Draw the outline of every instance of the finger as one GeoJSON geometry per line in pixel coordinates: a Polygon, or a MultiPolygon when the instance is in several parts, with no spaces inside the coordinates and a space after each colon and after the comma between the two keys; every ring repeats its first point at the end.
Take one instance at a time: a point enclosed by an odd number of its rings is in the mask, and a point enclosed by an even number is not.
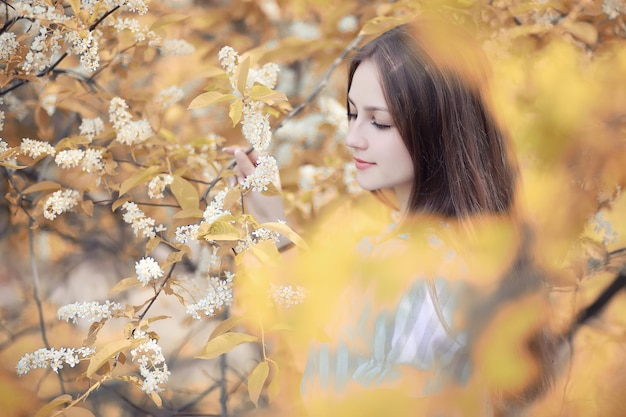
{"type": "Polygon", "coordinates": [[[249,156],[245,154],[245,152],[240,149],[236,149],[234,153],[235,158],[237,166],[237,169],[241,176],[242,177],[238,179],[241,181],[247,176],[253,173],[255,169],[254,163],[250,160],[249,156]]]}

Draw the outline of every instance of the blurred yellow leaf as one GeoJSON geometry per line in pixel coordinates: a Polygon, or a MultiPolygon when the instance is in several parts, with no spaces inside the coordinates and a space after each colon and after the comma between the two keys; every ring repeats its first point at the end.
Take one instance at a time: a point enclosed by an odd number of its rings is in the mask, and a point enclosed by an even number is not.
{"type": "Polygon", "coordinates": [[[269,367],[268,362],[264,361],[257,364],[248,377],[248,390],[249,396],[252,402],[258,407],[258,401],[260,394],[269,374],[269,367]]]}
{"type": "Polygon", "coordinates": [[[237,71],[235,75],[236,83],[236,87],[240,94],[244,94],[245,93],[248,76],[250,65],[250,57],[248,56],[240,62],[237,68],[237,71]]]}
{"type": "Polygon", "coordinates": [[[109,295],[113,295],[121,292],[127,289],[140,284],[136,277],[129,277],[121,280],[114,285],[109,291],[109,295]]]}
{"type": "Polygon", "coordinates": [[[63,411],[60,415],[60,416],[69,417],[95,417],[95,416],[92,412],[85,408],[75,406],[64,410],[63,411]]]}
{"type": "Polygon", "coordinates": [[[203,217],[203,211],[198,208],[186,208],[175,213],[173,217],[173,218],[178,219],[185,219],[190,218],[199,219],[203,217]]]}
{"type": "Polygon", "coordinates": [[[240,120],[242,115],[243,103],[241,99],[238,99],[231,103],[229,110],[229,116],[231,119],[234,127],[240,120]]]}
{"type": "Polygon", "coordinates": [[[71,395],[65,394],[54,399],[47,404],[43,407],[36,413],[35,417],[46,417],[55,409],[63,405],[71,403],[73,399],[71,395]]]}
{"type": "Polygon", "coordinates": [[[183,14],[168,13],[170,14],[165,15],[154,21],[150,27],[150,30],[154,30],[158,28],[176,23],[179,23],[189,18],[190,16],[183,14]]]}
{"type": "Polygon", "coordinates": [[[34,192],[43,191],[56,191],[62,188],[61,185],[53,181],[45,180],[47,181],[42,181],[34,184],[28,187],[22,191],[22,194],[29,194],[34,192]]]}
{"type": "Polygon", "coordinates": [[[120,340],[117,340],[106,345],[102,348],[96,351],[96,353],[91,357],[86,374],[87,377],[91,377],[115,355],[128,348],[133,347],[144,342],[144,340],[137,340],[124,339],[120,340]]]}
{"type": "Polygon", "coordinates": [[[273,369],[273,375],[267,389],[268,400],[271,404],[275,398],[276,398],[280,391],[279,369],[278,365],[274,362],[270,362],[270,364],[273,369]]]}
{"type": "Polygon", "coordinates": [[[225,320],[221,321],[214,329],[209,337],[209,341],[210,340],[232,329],[239,324],[247,318],[240,316],[231,316],[225,320]]]}
{"type": "Polygon", "coordinates": [[[217,221],[209,225],[203,223],[200,227],[198,233],[198,237],[206,240],[210,240],[221,241],[219,240],[228,241],[239,240],[241,237],[241,232],[228,221],[217,221]]]}
{"type": "Polygon", "coordinates": [[[231,332],[220,335],[208,341],[203,348],[201,354],[196,358],[205,359],[212,359],[217,357],[232,350],[234,347],[244,343],[257,342],[259,338],[248,334],[231,332]]]}
{"type": "Polygon", "coordinates": [[[187,109],[196,109],[205,107],[221,102],[226,101],[233,100],[237,98],[237,96],[230,94],[226,94],[215,91],[211,91],[206,93],[202,93],[192,100],[187,109]]]}
{"type": "Polygon", "coordinates": [[[259,225],[259,226],[276,232],[286,237],[299,247],[303,249],[309,249],[307,243],[292,229],[288,225],[284,223],[276,222],[267,222],[259,225]]]}
{"type": "Polygon", "coordinates": [[[256,84],[250,89],[249,94],[249,99],[257,101],[262,101],[270,105],[277,101],[286,101],[287,99],[286,95],[282,92],[273,90],[265,86],[260,84],[256,84]]]}
{"type": "Polygon", "coordinates": [[[173,183],[169,186],[176,199],[183,210],[193,210],[198,209],[199,203],[199,195],[195,186],[183,178],[179,175],[173,175],[173,183]]]}
{"type": "Polygon", "coordinates": [[[590,46],[592,46],[596,44],[598,40],[598,31],[596,27],[592,24],[587,22],[565,20],[562,24],[563,28],[572,34],[574,37],[590,46]]]}
{"type": "Polygon", "coordinates": [[[376,17],[366,22],[362,29],[361,28],[360,34],[365,35],[376,35],[381,34],[393,28],[409,22],[413,20],[413,16],[407,15],[403,15],[401,16],[396,16],[392,17],[382,16],[376,17]]]}

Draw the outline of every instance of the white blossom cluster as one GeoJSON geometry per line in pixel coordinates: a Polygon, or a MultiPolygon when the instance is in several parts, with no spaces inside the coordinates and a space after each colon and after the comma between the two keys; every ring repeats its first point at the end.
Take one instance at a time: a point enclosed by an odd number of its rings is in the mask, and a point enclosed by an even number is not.
{"type": "Polygon", "coordinates": [[[84,136],[92,140],[99,134],[104,130],[104,124],[100,116],[92,119],[88,118],[82,119],[79,129],[80,135],[84,136]]]}
{"type": "Polygon", "coordinates": [[[89,73],[91,73],[98,69],[100,62],[98,40],[101,32],[93,30],[95,31],[79,31],[70,32],[65,36],[66,42],[72,46],[66,50],[70,54],[74,54],[80,57],[81,66],[89,73]]]}
{"type": "Polygon", "coordinates": [[[4,96],[4,101],[7,106],[9,111],[13,114],[18,121],[22,120],[30,113],[22,101],[13,94],[9,93],[4,96]]]}
{"type": "Polygon", "coordinates": [[[132,121],[132,116],[128,110],[128,106],[125,100],[119,97],[115,97],[110,101],[109,112],[109,117],[117,134],[115,139],[122,144],[131,145],[142,143],[154,135],[154,133],[147,119],[143,119],[136,121],[132,121]]]}
{"type": "Polygon", "coordinates": [[[116,302],[112,302],[107,299],[103,305],[95,301],[91,302],[78,302],[63,306],[59,308],[57,314],[59,320],[63,320],[67,322],[77,323],[79,319],[84,319],[90,322],[99,322],[100,320],[112,318],[114,314],[122,310],[122,305],[116,302]]]}
{"type": "Polygon", "coordinates": [[[269,116],[267,113],[263,114],[251,105],[244,105],[242,112],[242,132],[247,141],[259,152],[263,152],[267,151],[271,143],[272,135],[270,127],[269,116]]]}
{"type": "Polygon", "coordinates": [[[363,190],[359,185],[356,179],[356,168],[355,164],[351,163],[345,163],[343,166],[344,177],[343,178],[344,185],[345,185],[348,192],[355,195],[361,193],[363,190]]]}
{"type": "MultiPolygon", "coordinates": [[[[245,138],[258,152],[262,153],[267,151],[270,145],[272,137],[269,120],[269,114],[263,112],[263,103],[248,99],[244,99],[242,113],[242,132],[245,138]]],[[[276,86],[279,68],[275,63],[267,63],[259,69],[255,68],[249,68],[245,89],[248,90],[256,83],[261,84],[271,89],[276,86]]],[[[224,46],[218,54],[219,61],[222,67],[227,73],[231,86],[235,94],[240,94],[236,87],[237,80],[236,74],[241,58],[235,50],[229,46],[224,46]]]]}
{"type": "Polygon", "coordinates": [[[256,168],[254,172],[246,177],[241,185],[245,189],[251,188],[254,191],[267,191],[269,186],[278,175],[278,166],[276,161],[271,155],[261,155],[258,159],[256,168]]]}
{"type": "Polygon", "coordinates": [[[324,117],[324,122],[329,123],[335,127],[336,131],[336,135],[335,137],[338,142],[344,141],[348,130],[348,121],[346,115],[346,108],[342,105],[333,97],[326,96],[319,99],[320,109],[324,117]]]}
{"type": "Polygon", "coordinates": [[[157,393],[164,390],[163,384],[166,384],[169,378],[170,372],[164,358],[162,350],[155,339],[150,338],[145,331],[136,330],[133,337],[138,340],[143,339],[148,340],[131,350],[131,354],[132,360],[138,362],[140,373],[144,380],[142,386],[142,390],[147,394],[157,393]]]}
{"type": "Polygon", "coordinates": [[[8,143],[4,142],[1,137],[0,140],[0,154],[4,153],[5,152],[9,149],[8,143]]]}
{"type": "Polygon", "coordinates": [[[16,369],[19,376],[26,374],[32,369],[43,368],[51,368],[56,374],[66,364],[72,367],[76,366],[82,358],[86,358],[94,354],[95,349],[89,347],[73,348],[67,348],[63,347],[57,350],[53,348],[48,349],[42,348],[32,353],[25,354],[18,362],[16,369]]]}
{"type": "Polygon", "coordinates": [[[147,4],[145,0],[81,0],[81,8],[91,14],[95,12],[95,6],[99,3],[103,6],[105,10],[110,10],[118,6],[125,10],[142,15],[148,13],[148,8],[147,4]]]}
{"type": "Polygon", "coordinates": [[[597,212],[591,220],[591,225],[593,225],[594,231],[602,236],[602,243],[605,245],[613,243],[616,243],[619,235],[617,231],[613,230],[613,226],[611,222],[605,219],[602,212],[597,212]]]}
{"type": "Polygon", "coordinates": [[[224,210],[224,200],[229,190],[227,188],[217,193],[212,200],[203,213],[203,220],[210,225],[224,215],[231,214],[230,210],[224,210]]]}
{"type": "Polygon", "coordinates": [[[0,35],[0,61],[6,61],[14,55],[17,51],[19,44],[16,38],[16,34],[12,32],[5,32],[0,35]]]}
{"type": "Polygon", "coordinates": [[[47,220],[54,220],[57,216],[66,212],[72,211],[74,207],[78,204],[78,199],[80,198],[80,194],[78,191],[70,189],[63,190],[59,190],[55,192],[48,198],[44,204],[43,215],[47,220]]]}
{"type": "Polygon", "coordinates": [[[2,131],[4,127],[5,113],[5,112],[0,110],[0,131],[2,131]]]}
{"type": "Polygon", "coordinates": [[[251,234],[255,242],[264,241],[271,241],[277,244],[281,236],[277,232],[270,230],[266,228],[261,227],[252,231],[251,234]]]}
{"type": "Polygon", "coordinates": [[[144,257],[135,263],[135,269],[137,278],[142,284],[144,286],[148,285],[151,281],[155,281],[159,278],[163,276],[164,273],[157,261],[150,257],[144,257]]]}
{"type": "Polygon", "coordinates": [[[190,225],[185,225],[177,227],[175,231],[175,240],[177,243],[186,244],[190,241],[197,240],[197,234],[199,230],[200,225],[196,224],[192,224],[190,225]]]}
{"type": "Polygon", "coordinates": [[[310,164],[306,164],[299,167],[298,172],[299,182],[299,188],[304,191],[307,191],[315,189],[318,182],[322,181],[330,177],[332,172],[329,168],[325,167],[317,167],[310,164]]]}
{"type": "Polygon", "coordinates": [[[208,317],[214,317],[224,306],[230,306],[233,298],[232,289],[234,274],[227,271],[225,280],[217,277],[210,277],[207,290],[203,298],[195,303],[187,304],[187,313],[197,320],[201,318],[200,313],[201,313],[208,317]]]}
{"type": "Polygon", "coordinates": [[[31,158],[35,159],[42,155],[55,155],[56,151],[49,143],[28,138],[23,138],[20,147],[20,152],[25,155],[29,156],[31,158]]]}
{"type": "Polygon", "coordinates": [[[89,173],[95,173],[102,172],[104,168],[102,160],[104,149],[89,148],[85,150],[77,149],[69,149],[58,152],[55,158],[55,162],[61,169],[69,169],[81,166],[82,171],[89,173]]]}
{"type": "Polygon", "coordinates": [[[156,101],[161,104],[161,108],[165,109],[180,101],[184,98],[184,91],[177,86],[172,86],[167,88],[160,91],[159,92],[156,97],[156,101]]]}
{"type": "Polygon", "coordinates": [[[271,293],[271,297],[276,305],[279,307],[286,308],[300,304],[302,304],[306,296],[306,290],[303,286],[281,285],[277,285],[272,283],[270,291],[271,293]]]}
{"type": "MultiPolygon", "coordinates": [[[[193,54],[195,51],[195,47],[191,44],[183,39],[173,39],[169,38],[163,40],[159,46],[160,53],[165,56],[183,56],[193,54]]],[[[153,42],[149,45],[153,46],[157,46],[157,42],[153,42]]]]}
{"type": "Polygon", "coordinates": [[[49,34],[47,28],[41,27],[38,34],[33,40],[24,61],[23,61],[18,65],[26,74],[33,72],[37,73],[43,71],[48,66],[54,62],[55,54],[61,50],[61,46],[59,42],[63,39],[63,34],[58,28],[54,30],[49,34]]]}
{"type": "Polygon", "coordinates": [[[169,174],[159,174],[150,181],[148,185],[148,194],[150,199],[164,198],[164,193],[165,187],[172,184],[174,180],[173,176],[169,174]]]}
{"type": "Polygon", "coordinates": [[[618,18],[622,14],[626,14],[626,2],[623,0],[604,0],[602,4],[602,11],[606,14],[608,18],[612,20],[618,18]]]}
{"type": "Polygon", "coordinates": [[[137,237],[141,236],[151,238],[156,236],[156,232],[164,231],[163,225],[156,226],[156,221],[143,213],[134,202],[126,202],[121,206],[126,212],[123,216],[123,220],[132,226],[134,232],[137,237]]]}
{"type": "Polygon", "coordinates": [[[158,42],[160,39],[158,35],[153,31],[149,30],[149,28],[145,25],[142,27],[138,19],[132,18],[124,17],[126,18],[118,18],[113,25],[117,32],[121,32],[125,30],[130,31],[133,35],[135,42],[142,42],[149,39],[153,42],[158,42]]]}
{"type": "Polygon", "coordinates": [[[22,0],[20,1],[12,2],[13,14],[15,16],[20,16],[37,21],[40,19],[56,23],[62,23],[70,18],[61,13],[53,6],[44,4],[45,2],[37,0],[22,0]]]}

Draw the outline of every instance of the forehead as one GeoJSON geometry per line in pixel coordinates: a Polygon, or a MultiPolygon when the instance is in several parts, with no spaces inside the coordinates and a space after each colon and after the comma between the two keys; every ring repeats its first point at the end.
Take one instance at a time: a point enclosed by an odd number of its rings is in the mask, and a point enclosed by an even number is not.
{"type": "Polygon", "coordinates": [[[379,72],[375,63],[370,60],[365,60],[359,64],[355,71],[348,94],[351,101],[358,106],[386,106],[386,101],[380,78],[379,72]]]}

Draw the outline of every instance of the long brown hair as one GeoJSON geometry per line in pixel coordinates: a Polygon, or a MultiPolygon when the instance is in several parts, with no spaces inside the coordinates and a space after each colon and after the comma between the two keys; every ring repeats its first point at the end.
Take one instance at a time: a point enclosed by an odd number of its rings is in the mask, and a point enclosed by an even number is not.
{"type": "Polygon", "coordinates": [[[489,110],[483,92],[485,77],[482,57],[479,51],[459,29],[446,27],[444,32],[440,21],[424,20],[394,28],[369,42],[356,53],[349,66],[348,87],[349,91],[356,68],[366,59],[377,64],[386,100],[398,130],[411,156],[414,168],[414,181],[408,208],[411,213],[426,213],[451,218],[460,218],[477,214],[501,214],[510,212],[513,203],[516,173],[516,168],[508,151],[504,135],[489,110]]]}

